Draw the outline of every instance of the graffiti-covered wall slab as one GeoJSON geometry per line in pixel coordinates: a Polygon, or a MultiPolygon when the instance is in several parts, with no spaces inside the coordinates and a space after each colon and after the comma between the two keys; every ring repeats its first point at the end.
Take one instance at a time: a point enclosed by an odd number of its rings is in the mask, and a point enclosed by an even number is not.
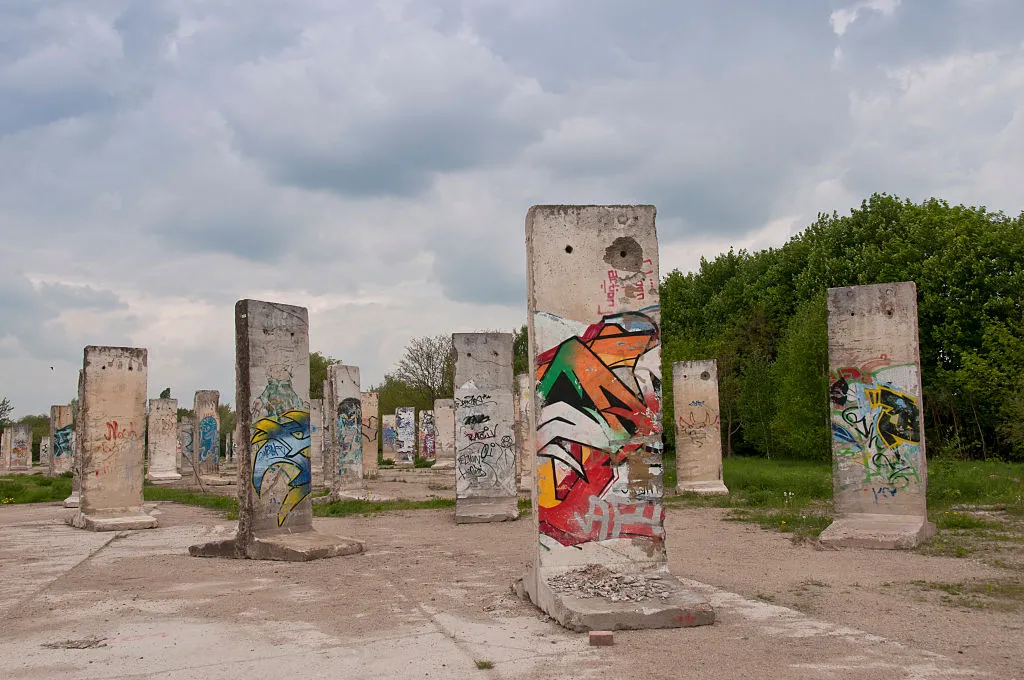
{"type": "Polygon", "coordinates": [[[329,394],[326,399],[330,413],[332,430],[329,438],[331,449],[329,477],[332,495],[336,495],[340,491],[349,491],[362,488],[362,419],[360,393],[360,372],[358,367],[341,364],[333,364],[328,367],[329,394]]]}
{"type": "Polygon", "coordinates": [[[48,436],[43,436],[40,441],[40,455],[39,464],[43,467],[48,469],[49,463],[51,444],[50,446],[51,438],[48,436]]]}
{"type": "Polygon", "coordinates": [[[194,399],[194,422],[193,445],[195,457],[201,474],[215,474],[219,472],[221,451],[220,446],[220,422],[218,410],[219,402],[219,390],[200,390],[195,392],[194,399]]]}
{"type": "Polygon", "coordinates": [[[50,411],[50,423],[51,453],[48,476],[57,476],[72,469],[73,450],[72,445],[73,421],[73,411],[71,405],[52,405],[50,411]]]}
{"type": "Polygon", "coordinates": [[[9,424],[0,434],[0,470],[8,470],[10,466],[11,446],[12,428],[9,424]]]}
{"type": "Polygon", "coordinates": [[[673,391],[675,426],[677,488],[680,493],[722,494],[729,493],[723,481],[720,415],[717,364],[714,359],[678,362],[673,365],[673,391]]]}
{"type": "Polygon", "coordinates": [[[362,422],[362,448],[363,478],[375,478],[378,473],[378,455],[380,447],[379,406],[379,395],[375,392],[360,392],[362,422]]]}
{"type": "Polygon", "coordinates": [[[154,481],[172,481],[182,477],[177,471],[178,440],[177,399],[149,399],[148,430],[147,444],[148,456],[147,479],[154,481]]]}
{"type": "Polygon", "coordinates": [[[156,527],[156,520],[143,512],[143,484],[145,445],[147,374],[147,350],[141,348],[89,346],[85,348],[79,414],[81,440],[78,445],[81,473],[79,511],[70,521],[74,526],[97,530],[147,528],[156,527]]]}
{"type": "Polygon", "coordinates": [[[829,323],[830,402],[834,469],[834,503],[837,520],[822,535],[823,540],[837,542],[850,533],[851,521],[865,520],[871,516],[888,516],[876,522],[879,533],[869,528],[867,534],[885,535],[883,525],[892,524],[891,516],[903,516],[912,526],[903,545],[880,545],[868,547],[908,547],[935,530],[926,520],[926,486],[927,480],[920,363],[919,358],[916,285],[908,282],[830,289],[828,297],[829,323]]]}
{"type": "Polygon", "coordinates": [[[260,535],[312,530],[310,437],[308,312],[302,307],[252,300],[241,300],[236,305],[236,377],[239,430],[249,446],[240,441],[239,539],[244,545],[260,535]]]}
{"type": "Polygon", "coordinates": [[[536,486],[541,564],[585,564],[591,562],[664,563],[664,518],[662,479],[661,371],[658,249],[654,206],[534,206],[527,217],[529,331],[531,339],[535,402],[536,486]]]}
{"type": "Polygon", "coordinates": [[[395,461],[397,456],[397,430],[396,417],[393,413],[387,415],[383,415],[381,419],[382,457],[385,460],[395,461]]]}
{"type": "Polygon", "coordinates": [[[436,461],[436,437],[437,433],[436,428],[435,418],[433,410],[422,410],[419,415],[418,438],[418,449],[419,455],[422,459],[436,461]]]}
{"type": "Polygon", "coordinates": [[[455,467],[455,426],[454,399],[440,399],[435,401],[433,409],[436,433],[435,447],[436,457],[435,469],[455,467]]]}
{"type": "Polygon", "coordinates": [[[457,333],[452,336],[455,359],[455,381],[456,521],[501,521],[518,518],[513,398],[512,335],[507,333],[457,333]]]}
{"type": "Polygon", "coordinates": [[[535,446],[530,418],[532,401],[532,392],[533,380],[530,374],[520,374],[515,377],[515,387],[514,408],[517,448],[517,475],[521,488],[532,488],[533,482],[533,472],[536,467],[535,454],[535,446]]]}
{"type": "Polygon", "coordinates": [[[32,464],[32,430],[30,424],[15,424],[11,429],[10,470],[25,470],[30,468],[32,464]]]}
{"type": "MultiPolygon", "coordinates": [[[[324,457],[323,452],[325,447],[324,443],[325,433],[323,424],[324,420],[323,405],[325,399],[311,399],[310,404],[310,451],[311,467],[313,484],[323,484],[325,480],[323,466],[324,457]]],[[[322,392],[326,397],[327,391],[322,392]]]]}
{"type": "Polygon", "coordinates": [[[194,460],[194,423],[190,420],[186,422],[184,421],[178,423],[178,459],[179,463],[178,470],[184,476],[193,475],[195,471],[194,460]]]}
{"type": "Polygon", "coordinates": [[[396,409],[395,414],[396,425],[395,460],[395,465],[413,465],[416,451],[416,432],[415,407],[403,407],[396,409]]]}

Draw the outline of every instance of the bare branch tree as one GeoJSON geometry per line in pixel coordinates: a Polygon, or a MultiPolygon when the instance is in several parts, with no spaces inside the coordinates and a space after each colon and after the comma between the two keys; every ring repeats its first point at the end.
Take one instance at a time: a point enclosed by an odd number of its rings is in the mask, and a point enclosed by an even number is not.
{"type": "Polygon", "coordinates": [[[439,335],[432,337],[425,336],[413,338],[406,347],[404,355],[393,374],[394,378],[427,395],[431,401],[452,396],[453,390],[454,360],[451,335],[439,335]]]}

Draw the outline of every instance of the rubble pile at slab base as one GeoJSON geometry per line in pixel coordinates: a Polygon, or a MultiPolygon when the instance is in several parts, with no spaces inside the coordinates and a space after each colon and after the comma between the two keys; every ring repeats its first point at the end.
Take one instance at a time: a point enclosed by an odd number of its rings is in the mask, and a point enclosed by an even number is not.
{"type": "Polygon", "coordinates": [[[614,602],[641,601],[653,598],[668,598],[671,592],[660,580],[659,576],[647,576],[639,574],[618,574],[599,564],[590,564],[585,567],[569,571],[547,579],[548,584],[554,591],[580,598],[602,597],[614,602]]]}

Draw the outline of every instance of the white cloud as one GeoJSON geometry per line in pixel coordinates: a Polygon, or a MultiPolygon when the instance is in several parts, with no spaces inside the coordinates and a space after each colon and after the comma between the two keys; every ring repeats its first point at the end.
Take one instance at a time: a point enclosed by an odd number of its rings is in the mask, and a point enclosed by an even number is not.
{"type": "Polygon", "coordinates": [[[900,4],[902,0],[863,0],[848,7],[834,10],[829,17],[829,22],[836,36],[843,36],[854,22],[866,11],[876,12],[884,16],[891,16],[900,4]]]}

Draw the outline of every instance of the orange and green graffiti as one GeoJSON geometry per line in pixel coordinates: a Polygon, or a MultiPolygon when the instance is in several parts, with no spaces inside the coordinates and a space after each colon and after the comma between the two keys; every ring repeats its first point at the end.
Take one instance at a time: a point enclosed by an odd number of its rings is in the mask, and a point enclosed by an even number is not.
{"type": "Polygon", "coordinates": [[[566,546],[615,538],[662,539],[660,372],[659,332],[651,316],[639,312],[610,316],[537,356],[536,379],[540,413],[537,423],[537,477],[540,532],[566,546]]]}

